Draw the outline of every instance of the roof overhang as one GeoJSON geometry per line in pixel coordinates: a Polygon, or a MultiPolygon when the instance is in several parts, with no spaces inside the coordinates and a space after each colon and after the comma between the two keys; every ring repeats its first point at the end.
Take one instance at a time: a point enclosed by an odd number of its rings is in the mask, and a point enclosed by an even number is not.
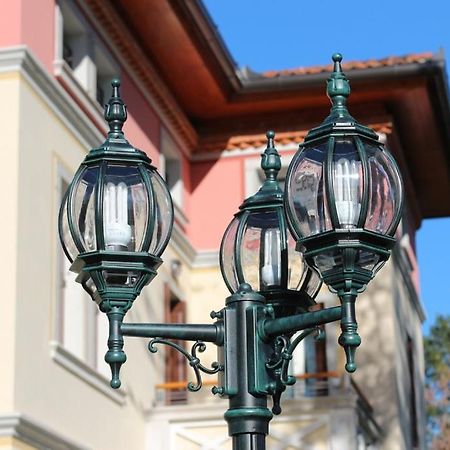
{"type": "MultiPolygon", "coordinates": [[[[116,0],[107,2],[121,18],[159,74],[197,134],[198,140],[193,152],[213,151],[211,144],[216,138],[218,151],[221,144],[236,135],[261,133],[270,128],[282,131],[290,130],[298,123],[298,129],[309,128],[321,122],[328,112],[329,102],[325,95],[325,82],[328,75],[328,67],[256,74],[248,70],[238,70],[212,21],[200,0],[116,0]],[[202,142],[207,142],[209,147],[202,147],[202,142]]],[[[396,137],[396,155],[404,172],[409,174],[419,206],[421,217],[436,217],[450,215],[450,110],[444,56],[438,55],[420,55],[344,65],[344,70],[351,81],[352,91],[349,104],[352,114],[362,123],[378,123],[392,121],[396,137]]],[[[92,3],[104,3],[108,0],[88,0],[92,3]]]]}

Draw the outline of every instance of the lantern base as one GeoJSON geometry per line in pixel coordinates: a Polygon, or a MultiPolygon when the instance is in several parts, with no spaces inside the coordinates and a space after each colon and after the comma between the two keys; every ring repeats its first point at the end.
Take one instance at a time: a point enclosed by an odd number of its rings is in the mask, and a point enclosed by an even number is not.
{"type": "Polygon", "coordinates": [[[71,266],[70,270],[78,274],[76,281],[82,284],[84,289],[88,292],[92,299],[99,304],[104,301],[117,300],[128,300],[133,301],[140,293],[143,287],[147,285],[156,276],[158,267],[162,264],[161,258],[144,252],[115,252],[100,250],[98,251],[80,254],[71,266]]]}

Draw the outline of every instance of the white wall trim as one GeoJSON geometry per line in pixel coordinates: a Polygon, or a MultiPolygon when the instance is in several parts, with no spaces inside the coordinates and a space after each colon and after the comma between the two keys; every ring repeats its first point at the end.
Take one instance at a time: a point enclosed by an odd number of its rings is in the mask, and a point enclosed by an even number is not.
{"type": "Polygon", "coordinates": [[[106,135],[108,129],[103,116],[103,110],[98,102],[90,96],[84,88],[80,84],[74,75],[72,70],[64,60],[55,60],[53,64],[55,76],[65,87],[68,90],[74,95],[96,122],[103,130],[106,135]]]}
{"type": "Polygon", "coordinates": [[[19,72],[33,88],[55,114],[62,123],[67,127],[86,149],[98,146],[104,139],[104,135],[94,125],[91,120],[82,110],[59,83],[48,72],[26,46],[17,46],[0,49],[0,73],[19,72]]]}
{"type": "Polygon", "coordinates": [[[219,250],[217,249],[197,251],[191,244],[178,224],[175,222],[173,227],[172,236],[170,241],[170,245],[174,250],[184,261],[189,267],[194,269],[203,268],[208,268],[217,267],[219,264],[219,250]]]}
{"type": "Polygon", "coordinates": [[[10,414],[0,415],[0,436],[15,438],[33,447],[44,450],[88,450],[89,448],[67,438],[66,438],[59,433],[51,429],[47,426],[19,413],[12,413],[10,414]]]}
{"type": "Polygon", "coordinates": [[[119,405],[124,405],[127,393],[122,387],[120,390],[114,390],[110,387],[109,380],[104,376],[65,349],[56,341],[50,341],[50,353],[53,360],[58,364],[108,397],[119,405]]]}

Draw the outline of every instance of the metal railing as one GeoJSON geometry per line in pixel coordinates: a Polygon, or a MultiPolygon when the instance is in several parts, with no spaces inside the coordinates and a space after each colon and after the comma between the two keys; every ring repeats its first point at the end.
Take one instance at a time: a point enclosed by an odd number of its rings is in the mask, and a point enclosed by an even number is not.
{"type": "MultiPolygon", "coordinates": [[[[335,371],[330,372],[308,373],[295,375],[297,382],[292,386],[288,388],[284,394],[284,399],[296,399],[306,397],[314,397],[334,395],[343,391],[345,383],[342,373],[335,371]]],[[[208,402],[215,401],[215,397],[211,393],[210,388],[218,384],[217,379],[203,380],[203,388],[200,392],[190,393],[186,387],[189,381],[170,381],[155,385],[156,393],[156,405],[175,405],[191,403],[208,402]]]]}

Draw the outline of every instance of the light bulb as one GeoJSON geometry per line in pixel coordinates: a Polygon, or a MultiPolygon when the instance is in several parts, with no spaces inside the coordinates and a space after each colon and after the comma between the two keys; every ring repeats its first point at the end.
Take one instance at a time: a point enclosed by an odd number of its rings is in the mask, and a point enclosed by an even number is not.
{"type": "Polygon", "coordinates": [[[112,182],[108,182],[105,189],[104,196],[104,223],[105,245],[106,249],[111,250],[127,250],[132,238],[132,231],[131,227],[128,223],[128,193],[127,186],[123,181],[116,185],[112,182]]]}
{"type": "Polygon", "coordinates": [[[273,229],[267,229],[264,233],[264,257],[260,275],[262,283],[265,287],[279,285],[281,276],[281,251],[280,230],[272,228],[273,229]]]}
{"type": "Polygon", "coordinates": [[[344,228],[354,228],[357,224],[361,206],[359,195],[359,171],[357,163],[355,160],[350,161],[345,158],[340,158],[334,165],[334,191],[336,202],[337,213],[340,225],[344,228]]]}

